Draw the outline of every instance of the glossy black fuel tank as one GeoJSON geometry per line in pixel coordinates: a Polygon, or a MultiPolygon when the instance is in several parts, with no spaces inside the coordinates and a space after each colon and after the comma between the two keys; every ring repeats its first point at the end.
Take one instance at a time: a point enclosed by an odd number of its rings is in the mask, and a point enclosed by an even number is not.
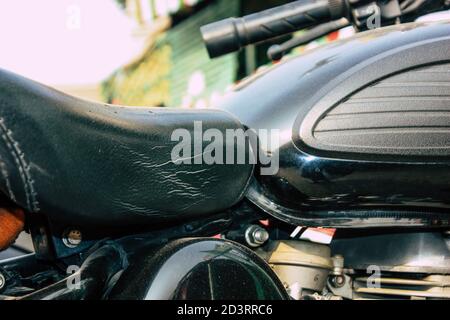
{"type": "Polygon", "coordinates": [[[246,195],[252,202],[270,214],[287,222],[300,225],[340,227],[421,226],[440,226],[449,224],[450,214],[450,21],[427,24],[408,24],[369,31],[347,39],[326,45],[295,58],[288,59],[260,75],[244,82],[229,95],[221,107],[233,113],[247,126],[254,129],[279,129],[281,139],[280,146],[269,150],[273,157],[279,157],[279,170],[275,175],[256,176],[246,195]]]}

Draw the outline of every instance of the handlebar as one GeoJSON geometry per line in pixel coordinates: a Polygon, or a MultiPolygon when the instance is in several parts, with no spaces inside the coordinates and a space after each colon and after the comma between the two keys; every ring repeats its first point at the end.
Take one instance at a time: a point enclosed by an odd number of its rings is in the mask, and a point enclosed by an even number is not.
{"type": "Polygon", "coordinates": [[[270,39],[333,20],[339,19],[346,16],[347,10],[345,0],[300,0],[240,18],[230,18],[207,25],[201,28],[202,35],[211,59],[225,54],[237,51],[248,45],[270,39]]]}

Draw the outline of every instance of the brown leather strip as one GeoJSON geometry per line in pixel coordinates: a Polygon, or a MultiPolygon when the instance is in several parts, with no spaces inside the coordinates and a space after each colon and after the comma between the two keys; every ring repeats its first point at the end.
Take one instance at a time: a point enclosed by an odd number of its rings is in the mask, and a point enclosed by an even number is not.
{"type": "Polygon", "coordinates": [[[25,215],[22,209],[10,209],[0,208],[0,251],[7,248],[15,241],[19,234],[23,231],[25,222],[25,215]]]}

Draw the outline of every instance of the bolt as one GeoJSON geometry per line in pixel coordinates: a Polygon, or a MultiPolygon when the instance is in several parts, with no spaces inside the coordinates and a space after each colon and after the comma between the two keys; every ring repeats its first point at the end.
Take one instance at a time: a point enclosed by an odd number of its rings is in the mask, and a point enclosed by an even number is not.
{"type": "Polygon", "coordinates": [[[266,242],[269,238],[269,235],[267,231],[263,229],[258,229],[260,230],[256,230],[253,232],[253,236],[256,243],[258,243],[262,244],[266,242]]]}
{"type": "Polygon", "coordinates": [[[339,276],[343,274],[344,262],[344,257],[341,255],[336,255],[332,257],[332,261],[333,265],[332,275],[339,276]]]}
{"type": "Polygon", "coordinates": [[[333,285],[338,288],[342,287],[343,285],[344,287],[345,281],[345,277],[343,276],[337,276],[333,278],[333,285]]]}
{"type": "Polygon", "coordinates": [[[269,238],[269,233],[263,228],[257,225],[250,225],[245,232],[245,238],[248,245],[255,248],[260,246],[264,244],[269,238]]]}
{"type": "Polygon", "coordinates": [[[74,248],[81,244],[82,240],[82,232],[76,229],[70,229],[65,232],[64,231],[63,239],[63,243],[69,248],[74,248]]]}

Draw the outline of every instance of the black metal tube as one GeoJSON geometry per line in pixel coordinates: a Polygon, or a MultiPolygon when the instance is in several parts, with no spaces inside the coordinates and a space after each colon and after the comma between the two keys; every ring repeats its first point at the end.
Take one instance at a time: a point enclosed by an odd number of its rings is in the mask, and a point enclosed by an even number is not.
{"type": "Polygon", "coordinates": [[[303,0],[290,3],[264,11],[246,16],[241,18],[230,18],[207,25],[201,28],[202,35],[211,58],[217,57],[232,52],[240,50],[244,46],[256,43],[294,32],[301,29],[311,27],[332,20],[338,19],[346,15],[346,6],[344,0],[303,0]]]}
{"type": "Polygon", "coordinates": [[[269,59],[274,60],[280,60],[286,52],[301,45],[305,44],[328,34],[332,32],[341,29],[351,24],[346,18],[341,18],[341,19],[329,22],[318,26],[311,29],[304,34],[294,38],[280,45],[275,45],[269,48],[268,53],[269,59]]]}
{"type": "Polygon", "coordinates": [[[108,289],[106,287],[114,276],[125,269],[128,265],[126,254],[120,246],[112,242],[107,242],[91,254],[84,262],[78,272],[50,286],[25,296],[16,299],[20,300],[83,300],[94,299],[99,300],[108,289]],[[67,283],[72,282],[74,278],[80,278],[80,288],[72,287],[68,287],[67,283]]]}

